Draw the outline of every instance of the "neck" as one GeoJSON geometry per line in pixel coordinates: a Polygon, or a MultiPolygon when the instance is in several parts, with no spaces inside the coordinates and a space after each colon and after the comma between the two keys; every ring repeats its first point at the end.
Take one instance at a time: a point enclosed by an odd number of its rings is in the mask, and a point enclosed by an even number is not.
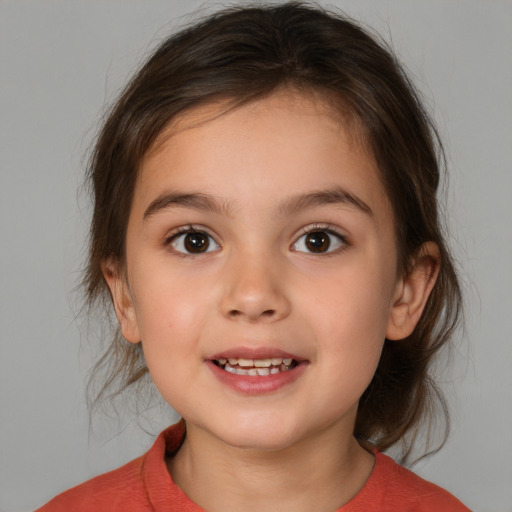
{"type": "Polygon", "coordinates": [[[186,438],[179,452],[168,463],[169,470],[175,482],[191,500],[210,512],[232,510],[259,511],[263,509],[300,512],[304,511],[332,512],[351,500],[363,486],[370,474],[374,463],[374,457],[363,449],[352,436],[341,436],[339,431],[331,429],[279,451],[263,451],[239,448],[228,445],[221,440],[202,430],[188,425],[186,438]]]}

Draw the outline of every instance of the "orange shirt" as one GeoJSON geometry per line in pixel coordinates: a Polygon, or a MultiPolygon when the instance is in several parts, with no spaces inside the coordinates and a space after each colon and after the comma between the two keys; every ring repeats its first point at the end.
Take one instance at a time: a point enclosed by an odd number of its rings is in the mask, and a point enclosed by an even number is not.
{"type": "MultiPolygon", "coordinates": [[[[151,449],[144,455],[115,470],[92,479],[59,495],[35,512],[204,512],[204,510],[189,499],[173,481],[167,469],[164,457],[171,456],[179,449],[185,434],[184,422],[180,421],[160,434],[151,449]]],[[[377,452],[375,465],[372,474],[360,492],[348,503],[336,512],[361,512],[365,511],[392,512],[466,512],[470,510],[445,490],[422,479],[410,471],[395,463],[390,457],[377,452]]]]}

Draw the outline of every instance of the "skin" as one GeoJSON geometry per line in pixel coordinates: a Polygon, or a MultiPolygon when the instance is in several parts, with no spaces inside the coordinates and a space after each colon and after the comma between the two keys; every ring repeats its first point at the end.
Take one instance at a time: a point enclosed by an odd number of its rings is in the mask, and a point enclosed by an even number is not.
{"type": "Polygon", "coordinates": [[[142,165],[128,222],[126,264],[122,267],[113,261],[104,262],[104,274],[111,289],[122,331],[128,341],[142,344],[150,374],[163,397],[187,422],[187,437],[178,454],[167,463],[174,480],[191,499],[208,510],[302,510],[333,511],[349,501],[366,483],[375,460],[352,436],[359,399],[375,372],[385,339],[401,339],[413,331],[437,276],[438,254],[434,244],[425,244],[410,276],[398,275],[393,213],[373,158],[354,140],[346,122],[318,98],[285,90],[253,103],[225,112],[213,105],[205,120],[204,111],[190,112],[162,134],[142,165]],[[223,384],[206,364],[216,353],[238,348],[279,349],[305,360],[300,376],[273,392],[246,394],[223,384]],[[177,230],[191,226],[211,236],[207,253],[187,254],[177,230]],[[343,200],[321,204],[296,201],[297,197],[327,190],[344,190],[343,200]],[[331,245],[327,252],[310,252],[306,232],[328,230],[331,245]],[[167,194],[206,194],[215,204],[193,201],[161,201],[167,194]]]}

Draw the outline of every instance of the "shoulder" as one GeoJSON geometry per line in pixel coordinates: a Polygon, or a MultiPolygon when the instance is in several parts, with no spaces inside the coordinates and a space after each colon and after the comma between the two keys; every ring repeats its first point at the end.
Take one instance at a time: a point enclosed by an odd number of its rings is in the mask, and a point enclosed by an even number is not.
{"type": "Polygon", "coordinates": [[[380,503],[379,510],[398,512],[402,511],[413,512],[425,512],[434,510],[438,512],[466,512],[470,510],[450,493],[437,485],[423,479],[411,471],[398,464],[388,456],[377,452],[375,468],[366,485],[353,502],[359,501],[359,497],[369,504],[369,500],[380,503]]]}
{"type": "Polygon", "coordinates": [[[171,502],[177,502],[186,501],[186,498],[172,480],[166,466],[165,457],[177,451],[186,433],[183,421],[167,429],[159,435],[150,450],[144,455],[115,470],[96,477],[57,496],[35,512],[116,512],[140,512],[160,510],[162,505],[171,502]]]}
{"type": "Polygon", "coordinates": [[[145,495],[143,481],[141,477],[142,469],[145,457],[140,457],[115,470],[96,477],[69,490],[57,496],[35,512],[61,512],[73,510],[77,512],[108,511],[117,512],[135,510],[142,511],[151,509],[145,495]]]}

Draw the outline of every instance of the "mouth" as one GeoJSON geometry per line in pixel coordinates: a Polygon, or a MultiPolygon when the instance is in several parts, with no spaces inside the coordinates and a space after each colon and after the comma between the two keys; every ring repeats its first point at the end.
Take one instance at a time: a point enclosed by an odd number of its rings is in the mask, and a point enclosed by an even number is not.
{"type": "Polygon", "coordinates": [[[296,359],[284,357],[278,357],[254,359],[238,358],[229,357],[231,358],[223,358],[213,359],[212,363],[226,372],[237,375],[254,377],[274,375],[294,369],[299,363],[296,359]]]}
{"type": "Polygon", "coordinates": [[[222,384],[238,393],[255,396],[276,392],[291,385],[303,375],[309,365],[309,361],[292,354],[276,349],[269,348],[253,349],[238,347],[211,356],[205,361],[213,374],[222,384]]]}

